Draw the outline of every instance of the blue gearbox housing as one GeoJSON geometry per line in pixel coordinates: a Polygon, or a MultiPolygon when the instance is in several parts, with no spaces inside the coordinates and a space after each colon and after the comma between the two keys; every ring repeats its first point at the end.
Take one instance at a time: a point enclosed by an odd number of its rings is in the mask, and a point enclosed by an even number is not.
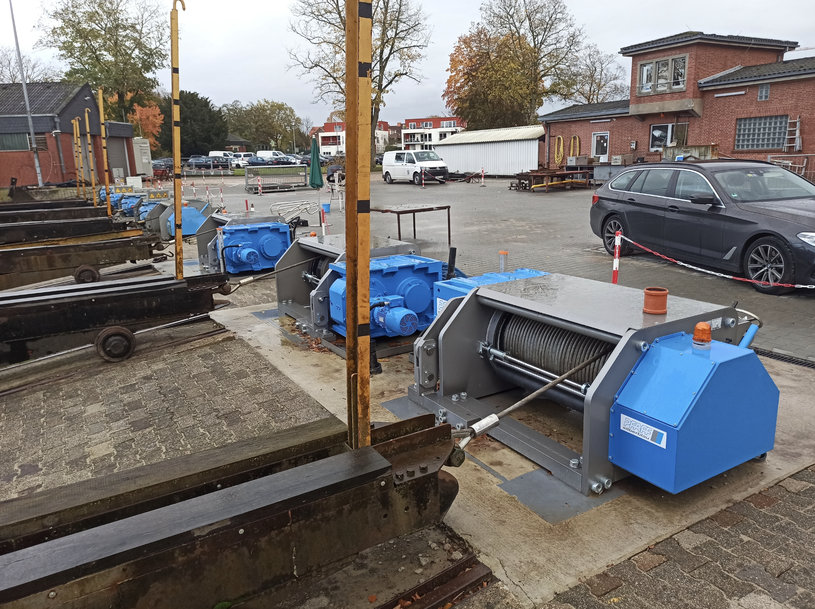
{"type": "MultiPolygon", "coordinates": [[[[371,305],[370,334],[373,338],[385,336],[407,336],[427,328],[434,319],[434,304],[433,293],[434,283],[442,279],[442,261],[414,255],[395,255],[372,259],[370,263],[370,301],[371,305]]],[[[342,335],[346,336],[346,266],[344,261],[330,264],[330,268],[340,276],[329,287],[330,309],[332,329],[342,335]]]]}
{"type": "Polygon", "coordinates": [[[236,273],[248,271],[257,271],[274,268],[275,265],[291,244],[291,238],[288,224],[277,222],[268,223],[240,224],[227,224],[222,229],[222,241],[217,248],[226,264],[226,271],[230,273],[236,273]]]}
{"type": "Polygon", "coordinates": [[[695,346],[691,334],[677,333],[655,340],[642,355],[624,382],[610,411],[609,461],[637,476],[671,493],[677,493],[773,449],[779,398],[779,391],[755,353],[746,347],[714,341],[706,349],[695,346]]]}
{"type": "Polygon", "coordinates": [[[435,316],[444,311],[449,301],[454,298],[466,296],[472,290],[480,286],[489,285],[522,279],[547,275],[548,273],[534,269],[521,268],[508,272],[486,273],[480,276],[464,277],[456,277],[436,283],[434,287],[435,307],[435,316]]]}
{"type": "MultiPolygon", "coordinates": [[[[195,207],[185,204],[182,208],[182,237],[195,236],[200,226],[207,220],[207,214],[202,213],[206,211],[207,205],[200,211],[195,207]]],[[[171,236],[175,234],[174,224],[175,222],[175,215],[172,213],[167,217],[165,226],[167,233],[171,236]]]]}

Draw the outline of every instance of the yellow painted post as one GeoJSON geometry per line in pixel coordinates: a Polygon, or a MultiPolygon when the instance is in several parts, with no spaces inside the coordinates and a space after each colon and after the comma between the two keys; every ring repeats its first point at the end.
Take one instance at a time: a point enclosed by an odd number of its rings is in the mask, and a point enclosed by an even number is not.
{"type": "Polygon", "coordinates": [[[102,146],[102,152],[104,171],[105,186],[107,210],[108,217],[112,216],[111,196],[110,187],[110,174],[107,147],[106,130],[104,115],[103,90],[100,86],[97,92],[99,111],[102,146]]]}
{"type": "Polygon", "coordinates": [[[75,170],[77,197],[78,199],[80,196],[79,164],[79,158],[77,142],[77,134],[76,123],[75,119],[71,119],[72,129],[72,148],[75,164],[74,168],[75,170]]]}
{"type": "Polygon", "coordinates": [[[79,159],[79,172],[82,185],[82,197],[87,201],[87,197],[85,185],[84,168],[81,138],[80,117],[75,117],[74,122],[75,137],[79,159]]]}
{"type": "Polygon", "coordinates": [[[90,130],[89,114],[91,109],[86,107],[84,112],[85,116],[85,121],[87,141],[89,165],[89,170],[91,179],[92,201],[95,208],[97,205],[97,198],[95,177],[92,140],[90,130]]]}
{"type": "Polygon", "coordinates": [[[182,10],[185,10],[184,0],[174,0],[170,16],[171,24],[171,53],[172,117],[173,175],[174,191],[174,217],[175,225],[174,229],[175,249],[175,279],[183,279],[182,202],[181,169],[180,130],[180,100],[179,67],[178,22],[178,12],[176,7],[177,3],[181,3],[182,10]]]}
{"type": "Polygon", "coordinates": [[[347,318],[346,323],[347,383],[349,443],[353,449],[370,445],[370,198],[371,80],[372,34],[372,5],[370,1],[346,0],[346,216],[347,318]]]}

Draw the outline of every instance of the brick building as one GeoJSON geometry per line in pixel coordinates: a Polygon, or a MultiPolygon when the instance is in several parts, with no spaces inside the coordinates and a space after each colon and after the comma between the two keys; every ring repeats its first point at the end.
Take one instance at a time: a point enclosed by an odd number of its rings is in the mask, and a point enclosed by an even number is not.
{"type": "MultiPolygon", "coordinates": [[[[34,145],[38,150],[43,182],[47,184],[58,184],[75,180],[78,174],[74,151],[72,119],[80,117],[84,178],[90,181],[85,120],[85,111],[87,107],[94,161],[94,174],[98,184],[102,165],[101,132],[96,97],[89,86],[66,83],[31,83],[27,85],[35,137],[34,145]]],[[[5,186],[15,177],[19,186],[36,185],[37,181],[33,151],[21,84],[0,84],[0,185],[5,186]]],[[[107,122],[108,154],[112,177],[126,177],[136,174],[133,144],[133,128],[129,123],[107,122]]]]}
{"type": "MultiPolygon", "coordinates": [[[[316,131],[312,128],[312,132],[317,134],[320,153],[329,156],[344,155],[346,150],[346,134],[344,122],[326,122],[323,126],[316,131]]],[[[374,134],[375,136],[375,153],[382,153],[388,144],[390,127],[388,123],[384,121],[378,121],[374,134]]]]}
{"type": "Polygon", "coordinates": [[[404,121],[402,128],[402,148],[409,150],[433,150],[437,143],[462,130],[466,127],[466,122],[457,117],[428,117],[424,118],[411,118],[404,121]]]}
{"type": "MultiPolygon", "coordinates": [[[[685,155],[713,154],[722,157],[766,160],[770,154],[777,160],[801,168],[815,151],[815,56],[784,61],[784,53],[798,47],[798,42],[750,37],[685,32],[680,34],[622,48],[619,53],[632,59],[630,98],[606,103],[576,105],[539,117],[547,131],[546,166],[552,168],[566,166],[570,156],[591,156],[595,164],[662,160],[665,146],[685,147],[685,155]]],[[[815,167],[814,159],[805,170],[809,176],[815,167]]]]}

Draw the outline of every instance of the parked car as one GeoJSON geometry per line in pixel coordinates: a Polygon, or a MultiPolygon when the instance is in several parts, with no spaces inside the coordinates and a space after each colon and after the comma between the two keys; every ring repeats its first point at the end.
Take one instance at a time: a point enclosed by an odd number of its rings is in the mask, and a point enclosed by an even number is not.
{"type": "Polygon", "coordinates": [[[384,154],[376,154],[375,157],[375,164],[381,166],[383,162],[383,160],[384,154]]]}
{"type": "Polygon", "coordinates": [[[407,180],[417,185],[421,185],[423,181],[422,173],[428,181],[434,178],[443,184],[448,178],[449,172],[446,164],[436,152],[428,150],[400,150],[384,152],[382,166],[382,175],[385,182],[391,184],[396,180],[407,180]]]}
{"type": "Polygon", "coordinates": [[[234,152],[232,159],[232,163],[233,167],[241,168],[246,167],[248,163],[248,159],[255,155],[250,152],[234,152]]]}
{"type": "Polygon", "coordinates": [[[187,165],[191,168],[195,169],[199,169],[210,168],[211,164],[211,160],[210,157],[202,155],[191,155],[187,161],[187,165]]]}
{"type": "Polygon", "coordinates": [[[173,168],[173,158],[160,158],[152,161],[152,166],[154,170],[159,170],[168,171],[172,172],[173,168]]]}
{"type": "MultiPolygon", "coordinates": [[[[771,163],[756,161],[719,160],[715,161],[644,164],[634,166],[622,172],[598,189],[591,200],[590,223],[592,231],[601,238],[607,252],[613,254],[615,233],[619,230],[630,239],[666,255],[682,260],[743,275],[750,279],[767,283],[752,285],[760,292],[776,294],[787,291],[772,284],[815,284],[815,185],[802,177],[771,163]]],[[[621,255],[629,254],[636,248],[623,241],[621,255]]]]}
{"type": "Polygon", "coordinates": [[[247,166],[263,166],[270,165],[270,159],[257,156],[251,156],[246,160],[247,166]]]}

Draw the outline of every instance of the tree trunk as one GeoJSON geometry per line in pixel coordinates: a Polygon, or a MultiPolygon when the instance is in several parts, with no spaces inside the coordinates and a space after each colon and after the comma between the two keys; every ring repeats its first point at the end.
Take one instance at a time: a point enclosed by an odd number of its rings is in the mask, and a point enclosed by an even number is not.
{"type": "Polygon", "coordinates": [[[373,168],[375,164],[376,144],[376,127],[378,123],[378,119],[380,111],[380,108],[376,106],[372,106],[372,115],[371,134],[370,157],[370,167],[373,168]]]}

